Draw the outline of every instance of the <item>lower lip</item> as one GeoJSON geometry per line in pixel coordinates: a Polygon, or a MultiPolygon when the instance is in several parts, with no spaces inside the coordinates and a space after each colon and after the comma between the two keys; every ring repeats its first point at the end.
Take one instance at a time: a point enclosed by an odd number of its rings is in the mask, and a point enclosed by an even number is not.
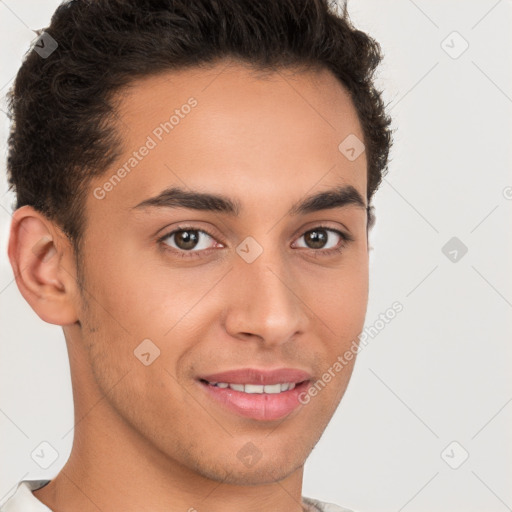
{"type": "Polygon", "coordinates": [[[199,381],[199,383],[212,398],[230,411],[242,416],[258,420],[267,421],[282,419],[300,406],[301,404],[298,399],[299,395],[309,388],[310,381],[305,381],[296,385],[294,389],[274,394],[260,393],[254,393],[252,394],[236,391],[228,387],[222,388],[199,381]]]}

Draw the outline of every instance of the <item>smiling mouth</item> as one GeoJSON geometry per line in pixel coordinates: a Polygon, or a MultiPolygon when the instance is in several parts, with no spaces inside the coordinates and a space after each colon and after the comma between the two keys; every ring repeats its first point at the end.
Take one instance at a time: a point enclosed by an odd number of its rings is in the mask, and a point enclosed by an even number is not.
{"type": "Polygon", "coordinates": [[[204,379],[200,379],[201,382],[207,385],[224,389],[229,388],[235,391],[251,394],[277,394],[292,390],[308,381],[305,380],[297,383],[293,382],[287,382],[263,385],[261,384],[249,384],[221,382],[210,382],[204,379]]]}
{"type": "Polygon", "coordinates": [[[299,399],[300,395],[308,390],[311,380],[296,382],[286,382],[262,385],[263,384],[241,383],[213,382],[203,379],[198,379],[198,383],[211,399],[216,406],[220,406],[223,410],[243,417],[261,421],[268,421],[281,420],[302,405],[299,399]]]}

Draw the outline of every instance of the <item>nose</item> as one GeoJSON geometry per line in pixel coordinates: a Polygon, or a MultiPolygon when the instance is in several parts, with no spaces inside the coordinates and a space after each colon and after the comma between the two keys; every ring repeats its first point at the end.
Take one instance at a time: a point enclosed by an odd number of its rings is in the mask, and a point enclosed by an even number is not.
{"type": "Polygon", "coordinates": [[[254,338],[258,339],[266,345],[271,346],[284,343],[305,330],[308,322],[307,309],[297,289],[297,279],[289,265],[278,254],[265,250],[254,262],[248,263],[241,258],[237,260],[229,279],[227,293],[229,297],[224,313],[225,328],[230,335],[239,339],[248,340],[254,338]]]}

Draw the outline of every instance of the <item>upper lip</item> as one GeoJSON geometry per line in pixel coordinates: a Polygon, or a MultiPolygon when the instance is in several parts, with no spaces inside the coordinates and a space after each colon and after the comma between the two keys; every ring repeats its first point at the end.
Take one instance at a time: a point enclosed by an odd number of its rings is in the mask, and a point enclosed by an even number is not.
{"type": "Polygon", "coordinates": [[[250,368],[242,368],[201,376],[198,378],[211,382],[222,382],[234,384],[251,384],[270,385],[280,383],[297,383],[311,379],[311,375],[305,371],[293,368],[284,368],[269,370],[250,368]]]}

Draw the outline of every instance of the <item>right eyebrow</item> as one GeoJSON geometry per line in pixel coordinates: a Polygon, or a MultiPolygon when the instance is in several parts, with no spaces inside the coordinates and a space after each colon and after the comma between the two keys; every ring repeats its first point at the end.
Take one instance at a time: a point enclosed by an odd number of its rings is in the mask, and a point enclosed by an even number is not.
{"type": "Polygon", "coordinates": [[[164,190],[157,195],[144,200],[131,208],[134,209],[163,208],[186,208],[204,211],[213,211],[238,216],[241,208],[240,203],[236,201],[221,195],[200,192],[198,191],[188,191],[178,187],[171,187],[164,190]]]}

